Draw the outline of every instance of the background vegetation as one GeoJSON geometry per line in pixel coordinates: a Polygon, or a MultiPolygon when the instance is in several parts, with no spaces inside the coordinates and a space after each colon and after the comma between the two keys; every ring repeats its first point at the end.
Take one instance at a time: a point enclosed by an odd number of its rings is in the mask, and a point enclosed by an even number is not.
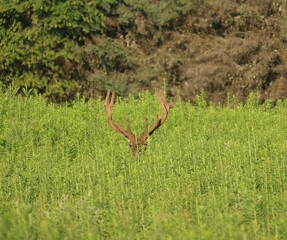
{"type": "MultiPolygon", "coordinates": [[[[86,102],[80,98],[67,105],[47,104],[44,98],[27,91],[22,92],[25,97],[15,94],[19,89],[9,88],[7,92],[0,94],[0,238],[5,239],[261,239],[284,239],[287,234],[287,184],[287,175],[286,102],[281,101],[273,108],[269,101],[259,107],[257,95],[251,95],[245,107],[230,98],[227,108],[208,106],[203,95],[197,97],[197,105],[192,105],[179,100],[174,108],[170,113],[166,122],[151,138],[147,149],[142,155],[132,158],[127,141],[108,126],[104,106],[101,100],[86,102]]],[[[126,116],[130,116],[133,131],[141,132],[145,115],[152,119],[160,111],[160,107],[153,95],[146,93],[137,98],[131,97],[118,100],[114,108],[114,118],[124,123],[126,116]]]]}
{"type": "Polygon", "coordinates": [[[164,1],[108,0],[85,1],[21,0],[2,0],[0,8],[0,81],[5,88],[12,83],[23,88],[36,89],[46,97],[53,101],[71,100],[79,93],[88,98],[102,96],[107,87],[115,89],[119,95],[135,94],[141,91],[153,89],[162,86],[163,78],[168,88],[168,94],[195,101],[196,96],[203,88],[209,98],[214,102],[226,102],[229,94],[234,95],[237,99],[245,101],[251,91],[260,92],[262,102],[267,99],[285,99],[287,95],[286,13],[286,0],[261,0],[259,5],[250,0],[243,1],[231,0],[168,0],[164,1]]]}
{"type": "Polygon", "coordinates": [[[79,1],[81,0],[67,1],[39,0],[18,1],[2,0],[0,8],[0,45],[1,49],[0,66],[0,78],[3,85],[7,86],[12,83],[15,85],[37,89],[46,96],[54,100],[68,99],[80,91],[82,83],[85,80],[83,70],[86,60],[82,46],[87,38],[96,33],[100,33],[104,27],[104,13],[110,9],[115,0],[79,1]]]}

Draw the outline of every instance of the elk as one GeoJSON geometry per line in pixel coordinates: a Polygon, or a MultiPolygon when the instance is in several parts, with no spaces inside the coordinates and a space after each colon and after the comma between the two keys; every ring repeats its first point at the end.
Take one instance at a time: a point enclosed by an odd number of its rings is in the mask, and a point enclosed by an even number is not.
{"type": "Polygon", "coordinates": [[[144,129],[141,135],[137,137],[131,132],[130,122],[128,118],[126,120],[126,129],[123,129],[119,124],[119,123],[114,121],[112,117],[112,113],[115,100],[115,92],[111,93],[108,89],[105,100],[105,107],[107,111],[108,121],[109,125],[117,132],[121,134],[126,138],[129,143],[132,153],[135,156],[138,151],[145,149],[147,145],[147,141],[148,137],[152,135],[155,131],[157,129],[166,121],[168,114],[169,110],[174,107],[173,103],[168,103],[164,94],[161,90],[156,90],[157,98],[162,108],[163,112],[161,118],[157,114],[153,124],[151,128],[149,128],[148,118],[145,119],[144,129]]]}

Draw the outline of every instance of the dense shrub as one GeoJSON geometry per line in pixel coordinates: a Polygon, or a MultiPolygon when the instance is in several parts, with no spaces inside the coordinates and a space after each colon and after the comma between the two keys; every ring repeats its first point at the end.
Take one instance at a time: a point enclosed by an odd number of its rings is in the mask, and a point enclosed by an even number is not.
{"type": "Polygon", "coordinates": [[[145,1],[129,0],[125,0],[123,4],[119,6],[118,11],[120,14],[120,18],[122,22],[134,21],[136,15],[131,13],[135,12],[143,14],[146,18],[150,18],[157,28],[166,28],[173,27],[177,22],[181,22],[182,18],[186,15],[196,10],[201,2],[202,3],[204,1],[192,0],[193,1],[187,0],[177,0],[157,1],[149,0],[145,1]]]}
{"type": "Polygon", "coordinates": [[[88,98],[102,96],[108,87],[116,90],[117,94],[123,96],[145,90],[157,88],[163,84],[167,86],[168,94],[181,96],[185,99],[196,100],[196,96],[203,88],[212,102],[226,102],[228,94],[234,95],[238,99],[244,101],[250,92],[257,91],[261,93],[261,102],[268,98],[283,99],[287,97],[286,72],[286,13],[284,1],[262,0],[258,6],[254,1],[202,0],[172,0],[160,1],[148,0],[144,1],[128,0],[88,0],[83,2],[79,0],[68,1],[36,0],[2,0],[0,8],[0,84],[7,86],[13,84],[27,89],[36,89],[46,97],[56,101],[71,99],[78,93],[88,98]]]}
{"type": "Polygon", "coordinates": [[[8,0],[2,0],[0,7],[0,46],[1,50],[0,67],[0,77],[2,84],[8,85],[12,82],[20,86],[34,87],[47,96],[55,100],[66,99],[73,95],[79,89],[80,85],[79,81],[83,80],[83,75],[82,68],[85,62],[85,58],[81,47],[84,43],[85,39],[91,36],[92,34],[101,32],[104,26],[103,22],[105,13],[109,10],[111,6],[117,0],[89,0],[84,2],[80,0],[69,1],[37,0],[16,0],[12,1],[8,0]]]}
{"type": "MultiPolygon", "coordinates": [[[[129,31],[133,31],[133,40],[139,36],[140,29],[135,22],[141,12],[150,23],[153,29],[171,28],[181,21],[184,16],[197,7],[197,1],[177,0],[171,0],[163,2],[156,2],[152,1],[140,2],[132,0],[125,0],[121,1],[115,0],[89,0],[84,2],[79,0],[71,1],[35,0],[12,0],[3,0],[0,9],[0,37],[1,41],[0,78],[2,85],[7,86],[13,83],[14,85],[36,89],[45,96],[56,101],[69,99],[79,92],[89,96],[98,95],[92,91],[103,91],[107,85],[113,85],[118,91],[126,94],[128,83],[135,82],[146,86],[159,72],[157,67],[154,72],[139,68],[139,62],[143,60],[138,60],[135,51],[120,41],[119,37],[126,34],[125,29],[128,25],[129,31]],[[105,16],[116,19],[116,26],[113,30],[110,25],[105,27],[105,16]]],[[[164,38],[160,33],[154,36],[157,42],[164,38]]]]}

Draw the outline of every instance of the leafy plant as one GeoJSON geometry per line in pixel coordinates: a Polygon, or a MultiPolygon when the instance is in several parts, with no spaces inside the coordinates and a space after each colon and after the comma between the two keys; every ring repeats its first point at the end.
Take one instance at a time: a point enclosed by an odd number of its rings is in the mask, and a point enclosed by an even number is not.
{"type": "Polygon", "coordinates": [[[128,14],[134,12],[142,12],[145,16],[153,21],[157,27],[162,28],[167,28],[172,27],[175,23],[180,22],[185,15],[195,11],[200,3],[196,0],[191,1],[185,0],[179,0],[157,1],[150,0],[146,1],[124,0],[125,4],[119,5],[118,11],[120,14],[120,19],[124,22],[134,21],[136,14],[128,14]]]}
{"type": "Polygon", "coordinates": [[[83,55],[81,46],[88,37],[95,33],[103,31],[104,25],[104,13],[116,0],[103,1],[99,0],[95,1],[90,0],[84,2],[79,0],[71,1],[35,0],[21,1],[14,1],[2,0],[0,8],[0,36],[1,40],[0,45],[1,49],[0,68],[0,76],[1,80],[6,86],[12,83],[22,86],[33,87],[37,89],[45,95],[55,100],[64,99],[74,95],[80,88],[80,81],[84,79],[84,74],[82,70],[85,60],[83,55]]]}
{"type": "MultiPolygon", "coordinates": [[[[86,100],[79,98],[69,104],[49,104],[39,95],[19,96],[17,88],[10,87],[5,93],[0,92],[0,239],[257,239],[284,239],[287,233],[286,170],[287,140],[286,136],[287,124],[286,118],[287,110],[286,100],[282,100],[272,108],[268,104],[259,106],[256,101],[256,95],[252,95],[247,105],[233,103],[232,108],[215,107],[210,104],[206,104],[204,94],[199,97],[197,106],[178,100],[164,125],[153,135],[152,142],[144,153],[135,158],[131,156],[128,142],[110,129],[102,100],[86,100]]],[[[139,99],[131,96],[123,100],[118,100],[114,107],[115,118],[123,125],[128,117],[133,120],[131,128],[137,131],[142,131],[144,117],[152,118],[161,110],[154,95],[147,92],[140,94],[139,99]]]]}

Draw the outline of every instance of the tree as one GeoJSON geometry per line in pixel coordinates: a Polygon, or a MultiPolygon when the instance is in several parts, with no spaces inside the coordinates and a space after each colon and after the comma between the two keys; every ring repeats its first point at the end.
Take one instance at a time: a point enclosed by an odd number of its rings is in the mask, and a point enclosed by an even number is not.
{"type": "Polygon", "coordinates": [[[19,86],[23,86],[36,88],[40,92],[54,100],[66,99],[74,95],[79,89],[84,76],[82,69],[85,63],[85,56],[83,53],[82,46],[87,38],[96,33],[100,33],[104,27],[104,22],[105,14],[117,0],[75,0],[71,1],[67,0],[2,0],[0,7],[0,80],[4,86],[14,83],[19,86]]]}

